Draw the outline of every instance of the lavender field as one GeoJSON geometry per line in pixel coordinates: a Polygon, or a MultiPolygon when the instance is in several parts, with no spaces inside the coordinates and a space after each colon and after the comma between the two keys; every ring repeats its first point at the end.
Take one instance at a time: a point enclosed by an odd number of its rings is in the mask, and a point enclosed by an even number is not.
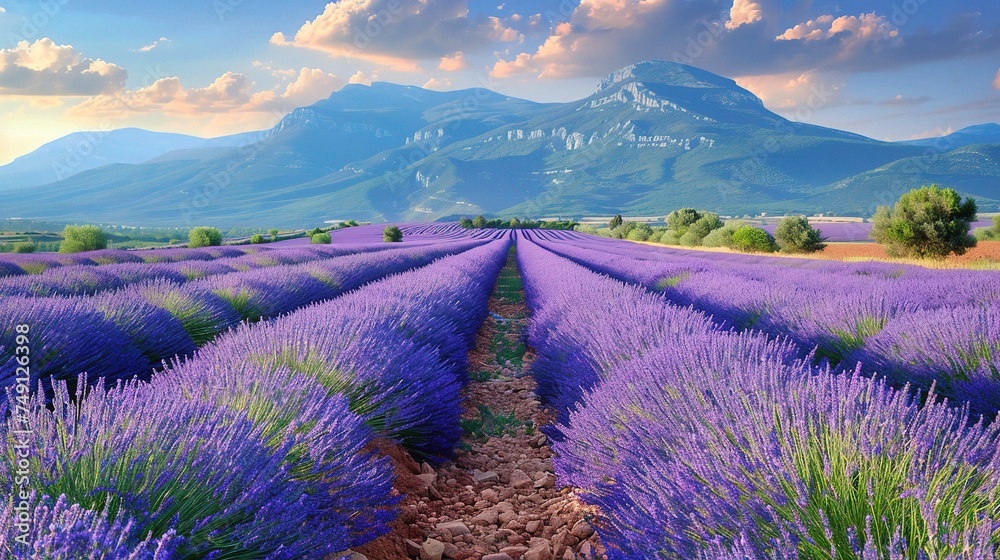
{"type": "MultiPolygon", "coordinates": [[[[555,420],[539,428],[551,443],[556,488],[570,488],[611,559],[693,558],[716,559],[989,559],[1000,551],[1000,431],[1000,273],[877,263],[851,263],[675,250],[563,231],[464,229],[452,224],[405,224],[403,243],[382,243],[380,227],[366,226],[334,231],[329,246],[288,242],[258,246],[3,256],[0,264],[0,411],[3,415],[0,484],[14,490],[0,505],[0,553],[7,559],[259,559],[348,558],[358,548],[398,533],[409,499],[390,445],[432,471],[454,459],[467,425],[462,396],[477,380],[469,362],[500,283],[524,295],[533,392],[555,420]]],[[[562,556],[531,556],[540,534],[551,541],[558,532],[530,532],[518,519],[466,520],[476,534],[505,535],[478,559],[511,543],[526,558],[594,558],[590,549],[564,545],[562,556]]],[[[481,502],[495,510],[508,480],[483,482],[498,500],[481,502]]]]}

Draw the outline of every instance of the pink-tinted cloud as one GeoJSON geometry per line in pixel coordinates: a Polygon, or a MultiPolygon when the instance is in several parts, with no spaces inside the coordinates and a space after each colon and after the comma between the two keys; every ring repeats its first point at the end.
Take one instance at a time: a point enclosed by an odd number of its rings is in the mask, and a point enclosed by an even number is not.
{"type": "Polygon", "coordinates": [[[730,18],[725,24],[726,29],[735,29],[743,25],[755,23],[763,19],[763,9],[760,4],[751,0],[734,0],[733,5],[729,12],[730,18]]]}
{"type": "Polygon", "coordinates": [[[598,76],[643,59],[659,59],[685,63],[728,76],[762,76],[798,74],[820,70],[845,74],[902,67],[937,60],[1000,51],[1000,33],[985,29],[975,14],[957,17],[934,29],[908,27],[906,36],[894,26],[888,13],[864,13],[857,15],[819,15],[800,24],[775,28],[777,21],[770,21],[766,0],[700,0],[694,3],[672,0],[581,0],[567,20],[548,32],[535,49],[500,53],[491,73],[496,79],[525,73],[543,78],[598,76]]]}
{"type": "Polygon", "coordinates": [[[125,91],[115,95],[95,96],[71,108],[69,112],[72,117],[95,117],[124,118],[134,114],[155,112],[187,117],[203,117],[207,115],[226,113],[287,112],[296,107],[310,104],[327,97],[335,90],[344,84],[343,80],[317,69],[302,68],[295,79],[283,88],[253,92],[253,85],[244,75],[228,71],[206,87],[185,88],[180,79],[176,77],[160,78],[150,85],[133,91],[125,91]]]}
{"type": "Polygon", "coordinates": [[[449,72],[461,71],[468,67],[468,63],[461,50],[452,55],[440,58],[439,69],[449,72]]]}
{"type": "Polygon", "coordinates": [[[831,15],[824,15],[812,20],[798,24],[775,38],[779,40],[799,40],[810,41],[834,38],[843,33],[843,41],[852,43],[861,42],[886,41],[898,37],[899,32],[884,16],[878,16],[873,12],[856,16],[845,16],[835,17],[831,15]]]}
{"type": "Polygon", "coordinates": [[[524,36],[507,26],[497,17],[469,17],[468,0],[418,0],[410,2],[395,0],[343,0],[327,4],[323,12],[300,27],[291,39],[279,31],[271,37],[271,44],[301,47],[325,52],[335,56],[352,57],[372,62],[401,71],[417,71],[419,61],[441,59],[459,51],[468,52],[485,50],[496,42],[518,42],[524,36]]]}
{"type": "Polygon", "coordinates": [[[996,75],[994,78],[993,83],[993,87],[998,90],[1000,90],[1000,70],[998,70],[996,75]]]}
{"type": "Polygon", "coordinates": [[[840,93],[844,83],[827,81],[816,72],[806,72],[804,73],[778,74],[767,76],[750,76],[735,78],[737,84],[759,96],[766,106],[780,112],[792,111],[801,107],[806,107],[813,111],[836,104],[841,104],[840,93]]]}
{"type": "Polygon", "coordinates": [[[439,79],[435,78],[430,78],[422,87],[426,89],[437,90],[447,90],[452,87],[452,83],[450,79],[446,78],[439,79]]]}
{"type": "Polygon", "coordinates": [[[371,85],[373,79],[368,77],[363,71],[359,70],[353,75],[349,79],[349,84],[354,84],[371,85]]]}

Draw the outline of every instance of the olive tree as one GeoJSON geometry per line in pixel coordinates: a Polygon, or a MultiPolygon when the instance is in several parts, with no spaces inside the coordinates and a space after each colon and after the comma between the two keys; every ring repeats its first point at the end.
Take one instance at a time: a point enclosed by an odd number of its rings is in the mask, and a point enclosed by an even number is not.
{"type": "Polygon", "coordinates": [[[779,222],[774,235],[777,244],[782,252],[789,253],[808,253],[820,251],[826,246],[825,239],[817,229],[813,228],[804,216],[790,216],[784,218],[779,222]]]}
{"type": "Polygon", "coordinates": [[[969,197],[964,199],[953,189],[931,185],[912,190],[903,194],[893,207],[880,206],[875,213],[871,238],[884,246],[888,255],[895,257],[909,257],[942,259],[952,253],[960,255],[976,245],[976,240],[969,232],[972,222],[976,219],[977,209],[975,201],[969,197]]]}
{"type": "Polygon", "coordinates": [[[399,227],[392,225],[394,226],[388,226],[384,228],[383,235],[383,242],[401,242],[403,238],[403,234],[399,227]]]}

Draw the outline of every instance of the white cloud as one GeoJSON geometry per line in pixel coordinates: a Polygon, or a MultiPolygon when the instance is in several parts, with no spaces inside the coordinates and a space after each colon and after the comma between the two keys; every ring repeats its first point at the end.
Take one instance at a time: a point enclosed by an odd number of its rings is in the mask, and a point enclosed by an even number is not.
{"type": "Polygon", "coordinates": [[[439,69],[449,72],[464,70],[468,67],[468,63],[461,50],[452,55],[443,57],[440,60],[439,69]]]}
{"type": "Polygon", "coordinates": [[[141,52],[149,52],[157,48],[162,45],[172,42],[169,38],[161,37],[150,44],[137,49],[141,52]]]}
{"type": "Polygon", "coordinates": [[[58,45],[48,38],[41,38],[32,43],[21,41],[12,49],[0,49],[0,95],[39,95],[80,96],[114,92],[122,89],[127,78],[125,69],[102,60],[82,57],[71,45],[58,45]]]}
{"type": "Polygon", "coordinates": [[[939,127],[932,129],[919,132],[910,136],[911,140],[930,138],[936,138],[948,135],[954,133],[954,128],[951,126],[943,129],[939,127]]]}
{"type": "Polygon", "coordinates": [[[496,78],[504,78],[519,74],[524,74],[537,73],[537,69],[532,64],[532,55],[528,53],[519,53],[513,61],[498,60],[489,74],[496,78]]]}
{"type": "Polygon", "coordinates": [[[326,99],[332,93],[344,85],[344,80],[316,68],[303,68],[299,72],[298,77],[285,88],[285,92],[281,94],[279,99],[286,107],[290,104],[299,107],[312,104],[322,99],[326,99]]]}
{"type": "Polygon", "coordinates": [[[761,5],[751,0],[734,0],[732,8],[730,10],[730,18],[725,25],[727,29],[735,29],[741,26],[754,23],[763,19],[763,10],[761,5]]]}
{"type": "Polygon", "coordinates": [[[204,88],[185,88],[180,79],[176,77],[161,78],[150,85],[133,91],[126,91],[116,95],[104,95],[93,97],[72,108],[70,114],[77,117],[108,117],[123,118],[134,113],[160,112],[178,116],[197,117],[214,114],[231,113],[286,112],[296,107],[310,104],[327,97],[344,83],[340,78],[317,69],[301,68],[296,79],[283,88],[253,92],[253,85],[244,75],[228,71],[204,88]]]}
{"type": "Polygon", "coordinates": [[[364,72],[359,70],[353,75],[349,79],[349,84],[354,84],[371,85],[372,80],[367,77],[364,72]]]}
{"type": "Polygon", "coordinates": [[[900,32],[884,17],[872,13],[856,16],[841,16],[835,18],[831,15],[825,15],[790,28],[775,38],[779,40],[800,40],[811,41],[831,38],[840,33],[849,33],[843,41],[857,42],[885,40],[897,37],[900,32]]]}
{"type": "Polygon", "coordinates": [[[430,78],[422,87],[426,89],[437,90],[445,90],[449,89],[452,85],[450,79],[445,78],[440,80],[435,78],[430,78]]]}
{"type": "Polygon", "coordinates": [[[792,112],[800,110],[816,111],[828,106],[841,104],[840,93],[843,87],[842,83],[829,80],[815,72],[791,73],[764,76],[751,76],[736,78],[737,84],[759,96],[767,107],[778,112],[792,112]]]}
{"type": "Polygon", "coordinates": [[[6,9],[4,7],[0,6],[0,14],[6,13],[6,9]]]}

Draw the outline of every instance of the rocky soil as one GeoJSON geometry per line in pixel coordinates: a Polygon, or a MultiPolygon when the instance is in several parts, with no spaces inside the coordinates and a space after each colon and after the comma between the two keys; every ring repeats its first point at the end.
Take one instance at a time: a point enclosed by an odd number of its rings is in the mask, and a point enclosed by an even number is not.
{"type": "Polygon", "coordinates": [[[535,384],[529,373],[531,357],[522,340],[529,316],[512,259],[501,275],[501,281],[489,304],[491,313],[478,334],[477,344],[469,356],[469,372],[474,380],[465,388],[465,437],[454,459],[435,468],[425,463],[419,464],[397,446],[382,442],[382,451],[394,458],[397,469],[397,489],[406,496],[394,531],[355,551],[353,560],[439,560],[444,559],[467,560],[574,560],[607,558],[592,525],[596,512],[578,502],[572,489],[557,487],[548,440],[537,428],[551,422],[551,415],[542,408],[534,392],[535,384]]]}

